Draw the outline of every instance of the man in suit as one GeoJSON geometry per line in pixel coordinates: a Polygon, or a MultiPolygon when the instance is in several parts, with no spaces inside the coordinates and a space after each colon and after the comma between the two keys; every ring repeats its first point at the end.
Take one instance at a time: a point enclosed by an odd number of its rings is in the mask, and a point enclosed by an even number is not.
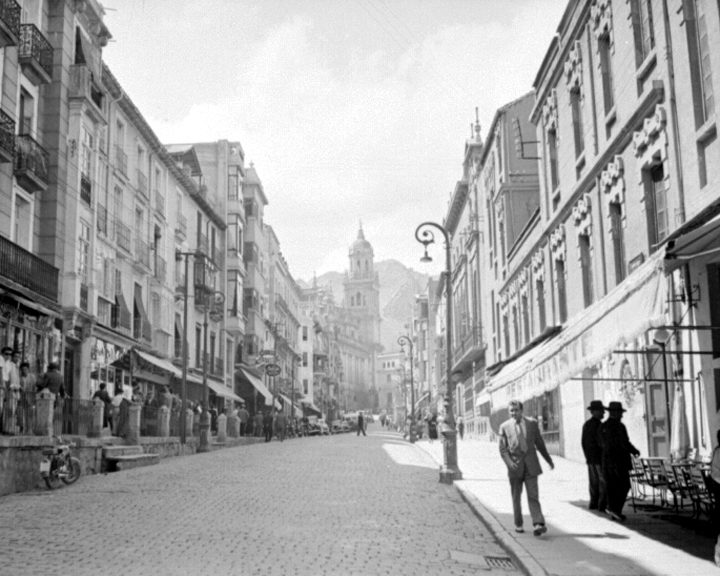
{"type": "Polygon", "coordinates": [[[602,469],[606,481],[608,496],[608,503],[607,512],[614,521],[624,521],[626,518],[622,511],[626,499],[631,488],[631,484],[629,475],[632,468],[632,455],[639,456],[640,452],[632,444],[629,439],[626,428],[621,422],[622,416],[625,411],[621,402],[614,401],[609,403],[608,408],[609,418],[600,426],[600,442],[602,449],[602,469]]]}
{"type": "Polygon", "coordinates": [[[607,492],[604,477],[602,471],[602,449],[600,445],[599,432],[603,417],[605,412],[605,408],[600,400],[592,400],[588,408],[592,416],[583,424],[581,442],[588,469],[589,481],[589,492],[590,496],[589,509],[605,512],[607,505],[607,492]]]}
{"type": "Polygon", "coordinates": [[[501,457],[507,466],[513,504],[515,532],[524,533],[521,500],[524,485],[527,491],[527,500],[534,528],[533,532],[534,536],[542,536],[547,530],[539,499],[538,478],[542,471],[537,454],[538,450],[550,467],[554,470],[554,463],[546,448],[537,420],[523,416],[523,404],[518,399],[509,402],[509,419],[500,426],[499,448],[501,457]]]}

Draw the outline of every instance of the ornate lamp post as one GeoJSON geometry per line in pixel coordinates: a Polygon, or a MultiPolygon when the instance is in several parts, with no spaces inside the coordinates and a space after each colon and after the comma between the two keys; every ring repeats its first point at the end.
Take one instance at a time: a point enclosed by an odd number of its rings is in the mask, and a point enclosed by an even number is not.
{"type": "Polygon", "coordinates": [[[427,248],[429,244],[434,243],[435,238],[431,228],[435,228],[442,233],[445,243],[446,260],[444,273],[445,277],[446,299],[446,393],[444,401],[445,414],[442,432],[444,439],[444,462],[440,472],[440,482],[450,484],[455,480],[463,479],[457,461],[457,433],[453,407],[454,401],[454,394],[452,378],[452,298],[451,275],[451,247],[449,235],[445,228],[435,222],[424,222],[418,226],[415,232],[416,240],[424,245],[424,255],[420,262],[431,262],[432,258],[428,255],[427,248]]]}
{"type": "Polygon", "coordinates": [[[225,301],[225,297],[223,293],[216,291],[210,292],[208,291],[203,294],[203,309],[204,313],[203,328],[203,401],[202,412],[200,418],[200,439],[198,448],[198,452],[210,452],[210,432],[211,420],[209,408],[208,363],[207,342],[208,320],[209,315],[215,321],[221,320],[223,316],[223,305],[225,301]]]}
{"type": "Polygon", "coordinates": [[[410,411],[410,426],[409,439],[410,443],[414,443],[416,441],[415,432],[416,427],[415,414],[415,403],[414,382],[413,363],[414,365],[413,344],[412,339],[405,335],[401,335],[397,340],[398,344],[402,347],[407,344],[410,349],[410,388],[411,392],[410,411]]]}

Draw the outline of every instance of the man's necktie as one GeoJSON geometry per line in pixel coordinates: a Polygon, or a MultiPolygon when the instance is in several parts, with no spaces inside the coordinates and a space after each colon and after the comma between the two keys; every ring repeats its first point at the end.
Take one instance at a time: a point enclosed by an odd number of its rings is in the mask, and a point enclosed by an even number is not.
{"type": "Polygon", "coordinates": [[[520,423],[516,423],[517,430],[517,434],[520,448],[523,453],[527,452],[528,447],[526,439],[522,429],[522,425],[520,423]]]}

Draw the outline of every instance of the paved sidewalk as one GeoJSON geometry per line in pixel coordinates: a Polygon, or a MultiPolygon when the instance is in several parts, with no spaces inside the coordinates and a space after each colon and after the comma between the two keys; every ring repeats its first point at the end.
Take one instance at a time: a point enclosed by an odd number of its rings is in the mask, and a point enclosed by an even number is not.
{"type": "MultiPolygon", "coordinates": [[[[533,537],[525,494],[522,498],[526,532],[522,535],[514,532],[511,500],[506,468],[499,455],[497,443],[465,439],[459,442],[458,461],[464,478],[454,484],[464,498],[488,526],[502,544],[531,575],[585,576],[667,575],[718,576],[720,571],[713,562],[715,540],[712,536],[708,522],[691,521],[689,508],[679,514],[666,509],[634,512],[629,502],[625,506],[627,521],[623,523],[612,522],[606,515],[588,511],[587,470],[585,465],[554,456],[555,469],[551,470],[542,460],[544,473],[540,478],[540,497],[549,532],[541,538],[533,537]]],[[[416,444],[427,451],[438,463],[442,463],[442,442],[422,440],[416,444]]]]}

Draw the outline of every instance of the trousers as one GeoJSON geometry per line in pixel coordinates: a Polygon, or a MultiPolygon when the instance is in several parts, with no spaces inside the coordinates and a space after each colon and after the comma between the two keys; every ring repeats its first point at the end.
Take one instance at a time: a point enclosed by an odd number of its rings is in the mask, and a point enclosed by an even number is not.
{"type": "Polygon", "coordinates": [[[514,517],[515,526],[519,527],[523,526],[523,520],[521,500],[523,489],[525,485],[527,492],[527,501],[533,525],[540,524],[545,524],[545,520],[542,511],[539,499],[538,476],[530,476],[526,475],[521,478],[509,477],[510,483],[514,517]]]}
{"type": "Polygon", "coordinates": [[[590,499],[589,508],[604,511],[607,507],[608,501],[606,481],[602,471],[602,466],[599,464],[588,464],[589,488],[590,499]]]}
{"type": "Polygon", "coordinates": [[[605,467],[603,471],[607,486],[608,502],[608,509],[617,514],[622,514],[623,507],[631,487],[629,475],[629,471],[616,467],[605,467]]]}

